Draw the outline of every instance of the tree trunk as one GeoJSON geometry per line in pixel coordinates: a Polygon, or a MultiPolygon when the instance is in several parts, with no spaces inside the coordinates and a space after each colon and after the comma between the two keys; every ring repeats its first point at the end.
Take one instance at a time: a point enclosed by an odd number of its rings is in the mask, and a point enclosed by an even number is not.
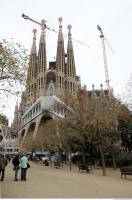
{"type": "Polygon", "coordinates": [[[72,170],[72,166],[71,159],[71,152],[69,152],[69,164],[70,172],[72,170]]]}
{"type": "Polygon", "coordinates": [[[111,153],[112,157],[113,165],[113,169],[116,170],[116,163],[115,154],[113,150],[112,151],[111,153]]]}
{"type": "Polygon", "coordinates": [[[49,149],[48,152],[49,150],[49,159],[50,167],[52,164],[51,157],[51,153],[49,149]]]}
{"type": "Polygon", "coordinates": [[[65,151],[64,158],[64,162],[66,166],[67,163],[67,151],[65,151]]]}
{"type": "Polygon", "coordinates": [[[62,149],[59,149],[60,158],[60,162],[62,165],[63,168],[63,164],[62,153],[63,152],[62,149]]]}
{"type": "Polygon", "coordinates": [[[43,165],[43,161],[42,158],[43,154],[42,153],[43,153],[43,149],[41,149],[41,161],[41,165],[43,165]]]}
{"type": "Polygon", "coordinates": [[[106,176],[106,168],[105,163],[104,154],[102,148],[103,147],[100,147],[100,151],[102,163],[102,168],[103,176],[106,176]]]}
{"type": "Polygon", "coordinates": [[[83,163],[86,164],[85,152],[83,148],[82,150],[82,155],[83,163]]]}

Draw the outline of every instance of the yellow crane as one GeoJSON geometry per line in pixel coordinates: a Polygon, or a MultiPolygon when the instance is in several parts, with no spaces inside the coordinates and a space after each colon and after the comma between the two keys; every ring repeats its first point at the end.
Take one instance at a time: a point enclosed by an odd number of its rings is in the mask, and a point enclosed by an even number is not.
{"type": "MultiPolygon", "coordinates": [[[[25,20],[29,20],[41,26],[42,29],[47,29],[56,33],[58,33],[58,31],[54,29],[47,26],[46,24],[46,20],[42,19],[44,20],[41,20],[41,22],[39,22],[26,15],[23,13],[22,16],[25,20]]],[[[77,41],[75,42],[82,44],[80,45],[84,45],[88,47],[89,49],[90,46],[89,45],[74,38],[71,39],[75,41],[77,41]]],[[[65,37],[67,37],[67,35],[65,34],[62,35],[65,37]]]]}

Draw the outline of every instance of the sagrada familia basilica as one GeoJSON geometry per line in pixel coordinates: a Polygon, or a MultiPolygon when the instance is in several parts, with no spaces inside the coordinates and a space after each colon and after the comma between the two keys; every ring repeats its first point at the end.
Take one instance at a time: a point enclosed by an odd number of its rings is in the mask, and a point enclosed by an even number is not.
{"type": "MultiPolygon", "coordinates": [[[[59,117],[62,118],[64,117],[64,113],[68,111],[64,103],[61,99],[65,92],[71,95],[76,95],[79,88],[81,87],[80,78],[76,73],[76,68],[75,64],[74,51],[72,41],[71,25],[68,25],[67,50],[65,50],[64,45],[64,38],[62,30],[62,18],[59,18],[59,26],[57,46],[56,55],[56,59],[53,61],[47,62],[46,47],[45,28],[43,25],[41,28],[41,35],[40,35],[38,52],[37,53],[36,40],[36,36],[37,32],[35,28],[33,31],[33,40],[30,55],[27,77],[26,88],[22,95],[20,105],[17,104],[15,107],[14,118],[11,129],[16,133],[16,137],[19,137],[19,141],[22,141],[27,134],[32,131],[34,135],[36,134],[40,124],[44,122],[44,121],[47,116],[51,116],[53,118],[59,117]]],[[[93,90],[89,93],[94,96],[99,96],[102,92],[95,91],[93,85],[93,90]]],[[[103,91],[101,86],[101,91],[107,95],[107,91],[103,91]]]]}
{"type": "Polygon", "coordinates": [[[71,31],[71,25],[68,26],[68,32],[67,51],[65,51],[64,46],[64,39],[62,31],[62,18],[59,18],[59,28],[57,46],[56,56],[56,60],[52,61],[47,64],[46,47],[45,30],[46,29],[42,27],[39,43],[38,53],[37,51],[36,42],[36,29],[33,30],[33,41],[31,49],[29,64],[27,78],[26,89],[23,93],[19,108],[19,110],[17,105],[16,104],[15,115],[19,115],[20,116],[14,118],[13,126],[15,126],[15,124],[19,126],[17,122],[15,121],[19,119],[17,118],[21,118],[28,108],[30,108],[36,101],[39,97],[44,96],[53,96],[60,97],[65,93],[63,92],[67,92],[72,95],[76,95],[78,87],[80,87],[80,77],[76,75],[76,71],[74,55],[74,51],[72,42],[71,31]]]}

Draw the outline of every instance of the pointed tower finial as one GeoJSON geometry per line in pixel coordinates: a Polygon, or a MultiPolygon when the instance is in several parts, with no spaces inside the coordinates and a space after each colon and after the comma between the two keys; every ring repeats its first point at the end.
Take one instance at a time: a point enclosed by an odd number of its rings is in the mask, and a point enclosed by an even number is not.
{"type": "Polygon", "coordinates": [[[46,20],[42,19],[41,22],[41,33],[40,40],[40,44],[45,44],[45,34],[46,24],[46,20]]]}
{"type": "Polygon", "coordinates": [[[68,48],[73,50],[72,42],[71,33],[72,26],[70,25],[67,26],[68,32],[68,40],[69,46],[68,44],[69,47],[68,48]]]}
{"type": "Polygon", "coordinates": [[[103,87],[103,84],[102,83],[100,85],[102,91],[103,87]]]}
{"type": "Polygon", "coordinates": [[[95,87],[93,83],[92,85],[92,89],[94,90],[94,86],[95,87]]]}
{"type": "Polygon", "coordinates": [[[103,88],[103,84],[101,82],[100,87],[100,96],[102,99],[105,95],[103,88]]]}
{"type": "Polygon", "coordinates": [[[36,34],[37,33],[37,29],[33,29],[33,33],[36,34]]]}
{"type": "Polygon", "coordinates": [[[36,36],[37,30],[35,29],[33,29],[33,35],[34,33],[33,37],[33,41],[31,50],[31,54],[36,54],[36,36]]]}
{"type": "Polygon", "coordinates": [[[36,37],[37,29],[33,29],[33,35],[34,33],[33,38],[33,40],[36,40],[36,37]]]}
{"type": "Polygon", "coordinates": [[[46,20],[42,19],[41,22],[41,28],[43,31],[46,27],[46,20]]]}
{"type": "Polygon", "coordinates": [[[68,36],[71,37],[71,32],[72,26],[70,25],[67,26],[68,30],[68,36]]]}
{"type": "Polygon", "coordinates": [[[62,17],[59,17],[58,21],[60,22],[59,27],[62,28],[62,24],[61,24],[63,20],[62,17]]]}
{"type": "Polygon", "coordinates": [[[95,100],[96,100],[97,96],[97,94],[95,90],[95,86],[96,85],[92,84],[92,99],[95,100]]]}
{"type": "Polygon", "coordinates": [[[58,22],[59,20],[59,30],[58,41],[62,41],[63,40],[62,27],[62,21],[63,21],[62,17],[59,17],[58,22]]]}

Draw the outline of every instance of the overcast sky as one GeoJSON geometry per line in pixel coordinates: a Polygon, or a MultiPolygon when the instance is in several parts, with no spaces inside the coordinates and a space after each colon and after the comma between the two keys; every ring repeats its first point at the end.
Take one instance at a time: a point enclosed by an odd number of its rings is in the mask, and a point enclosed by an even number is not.
{"type": "MultiPolygon", "coordinates": [[[[21,43],[24,47],[30,51],[33,36],[32,31],[33,27],[37,29],[37,42],[39,41],[40,33],[40,27],[36,24],[25,20],[20,16],[24,13],[36,20],[40,22],[42,18],[47,20],[47,26],[52,28],[58,30],[58,18],[62,16],[63,33],[67,35],[67,25],[72,24],[72,37],[90,46],[89,48],[76,42],[73,42],[77,75],[81,75],[81,83],[86,84],[89,91],[92,87],[92,83],[99,90],[101,82],[106,89],[105,80],[105,73],[103,61],[102,49],[101,42],[97,28],[98,23],[102,28],[105,35],[115,53],[114,55],[106,44],[106,50],[110,83],[114,90],[114,94],[122,94],[132,71],[132,0],[35,0],[0,0],[0,39],[7,39],[14,38],[14,40],[21,43]]],[[[46,31],[47,55],[48,62],[53,60],[53,57],[56,56],[56,44],[58,35],[51,31],[46,31]]],[[[11,101],[9,106],[3,111],[11,120],[13,117],[14,107],[16,99],[11,101]]],[[[67,45],[67,38],[65,38],[65,50],[67,45]]]]}

